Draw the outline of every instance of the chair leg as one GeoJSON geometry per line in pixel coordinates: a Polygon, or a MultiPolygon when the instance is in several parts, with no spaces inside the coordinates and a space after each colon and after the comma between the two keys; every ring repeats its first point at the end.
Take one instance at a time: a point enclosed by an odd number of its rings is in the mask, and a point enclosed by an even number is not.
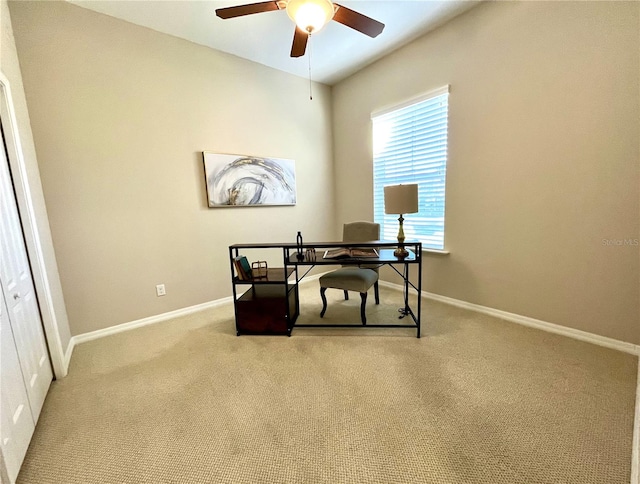
{"type": "Polygon", "coordinates": [[[321,319],[324,315],[326,311],[327,307],[327,300],[325,294],[326,289],[325,287],[321,287],[320,289],[320,293],[323,304],[323,307],[321,311],[320,315],[321,319]]]}
{"type": "Polygon", "coordinates": [[[344,290],[344,299],[347,300],[349,299],[348,292],[347,290],[344,290]]]}
{"type": "Polygon", "coordinates": [[[365,310],[367,297],[367,293],[366,292],[364,293],[360,293],[361,299],[362,300],[361,305],[361,316],[362,324],[366,326],[366,319],[365,310]]]}
{"type": "Polygon", "coordinates": [[[376,305],[379,305],[379,289],[378,282],[377,280],[374,284],[374,288],[375,302],[376,305]]]}

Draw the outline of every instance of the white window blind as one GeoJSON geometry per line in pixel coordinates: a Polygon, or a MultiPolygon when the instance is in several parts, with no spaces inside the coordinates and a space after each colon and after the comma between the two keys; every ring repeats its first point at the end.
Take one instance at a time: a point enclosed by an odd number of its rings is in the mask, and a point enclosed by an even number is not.
{"type": "Polygon", "coordinates": [[[381,238],[385,240],[396,240],[398,231],[398,215],[385,215],[384,210],[384,186],[413,183],[418,183],[419,212],[405,215],[404,228],[406,240],[420,240],[425,248],[444,249],[445,197],[445,188],[447,157],[448,105],[448,86],[411,102],[385,111],[372,114],[373,132],[374,220],[381,225],[381,238]]]}

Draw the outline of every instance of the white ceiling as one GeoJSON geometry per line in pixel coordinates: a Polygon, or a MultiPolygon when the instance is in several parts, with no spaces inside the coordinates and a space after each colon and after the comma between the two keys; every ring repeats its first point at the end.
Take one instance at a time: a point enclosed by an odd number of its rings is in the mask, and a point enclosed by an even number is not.
{"type": "Polygon", "coordinates": [[[223,20],[214,15],[217,8],[253,3],[260,0],[238,0],[216,1],[194,0],[67,0],[73,4],[102,13],[222,51],[305,78],[309,76],[309,54],[311,54],[311,79],[331,85],[348,76],[370,63],[478,4],[478,0],[414,0],[410,1],[362,0],[338,1],[343,5],[375,19],[385,24],[385,30],[374,39],[333,21],[310,39],[305,57],[290,58],[294,26],[285,11],[266,12],[232,19],[223,20]]]}

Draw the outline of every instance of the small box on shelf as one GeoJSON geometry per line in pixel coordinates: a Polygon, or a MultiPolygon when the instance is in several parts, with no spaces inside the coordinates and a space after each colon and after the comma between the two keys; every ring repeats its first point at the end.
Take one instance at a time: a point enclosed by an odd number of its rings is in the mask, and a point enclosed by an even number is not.
{"type": "Polygon", "coordinates": [[[268,266],[266,261],[254,261],[251,265],[252,274],[253,278],[266,278],[268,275],[268,266]]]}

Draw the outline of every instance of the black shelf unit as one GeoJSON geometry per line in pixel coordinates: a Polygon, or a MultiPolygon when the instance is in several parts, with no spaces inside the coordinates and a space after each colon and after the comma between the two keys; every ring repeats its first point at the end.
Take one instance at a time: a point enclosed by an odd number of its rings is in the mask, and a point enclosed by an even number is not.
{"type": "Polygon", "coordinates": [[[256,335],[283,335],[290,336],[296,320],[299,314],[299,306],[297,276],[297,267],[286,267],[268,268],[265,275],[247,280],[240,279],[237,275],[233,261],[238,255],[245,255],[251,261],[250,254],[252,249],[277,248],[270,245],[235,244],[229,247],[229,252],[237,335],[247,334],[256,335]],[[294,280],[290,281],[291,276],[295,276],[294,280]]]}

